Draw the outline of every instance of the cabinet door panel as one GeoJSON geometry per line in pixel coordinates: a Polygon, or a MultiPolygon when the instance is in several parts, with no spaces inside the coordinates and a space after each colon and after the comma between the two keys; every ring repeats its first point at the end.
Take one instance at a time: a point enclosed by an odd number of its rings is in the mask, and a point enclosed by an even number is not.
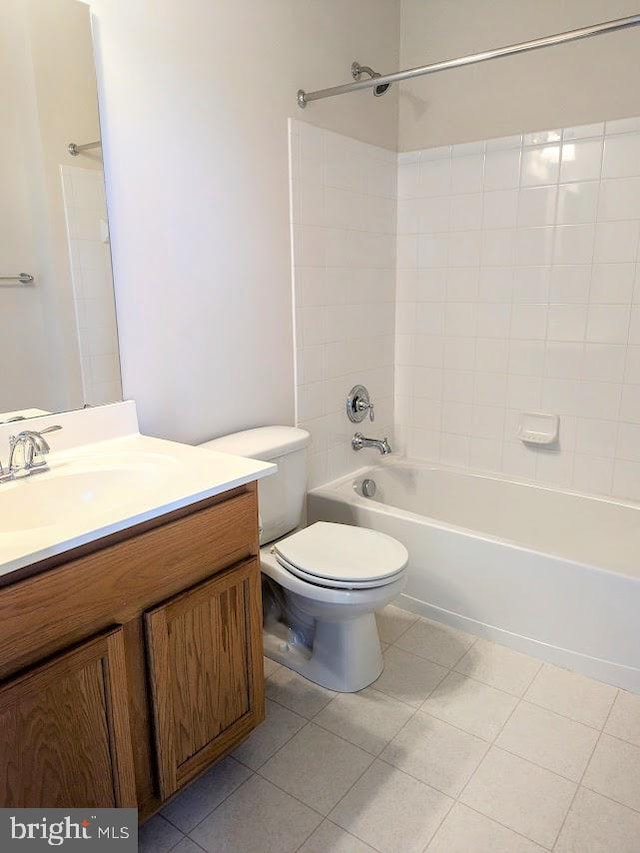
{"type": "Polygon", "coordinates": [[[263,719],[264,709],[262,670],[262,624],[259,565],[251,558],[146,614],[161,794],[167,797],[263,719]]]}
{"type": "Polygon", "coordinates": [[[0,751],[0,804],[4,807],[106,807],[135,805],[135,789],[132,751],[129,730],[122,630],[118,628],[61,655],[24,674],[0,684],[0,723],[4,734],[0,751]]]}

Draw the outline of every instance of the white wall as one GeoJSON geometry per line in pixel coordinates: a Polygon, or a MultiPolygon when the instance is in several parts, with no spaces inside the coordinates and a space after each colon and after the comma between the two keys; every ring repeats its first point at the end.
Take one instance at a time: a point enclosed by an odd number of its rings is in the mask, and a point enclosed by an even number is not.
{"type": "Polygon", "coordinates": [[[295,104],[296,89],[321,87],[345,81],[354,58],[385,69],[398,67],[399,5],[395,0],[268,0],[195,0],[181,5],[172,0],[127,0],[126,4],[98,0],[93,4],[117,303],[125,395],[136,399],[143,431],[193,443],[237,429],[268,423],[293,423],[294,397],[288,174],[287,117],[293,116],[394,149],[397,129],[397,92],[375,102],[368,92],[311,106],[301,115],[295,104]]]}
{"type": "MultiPolygon", "coordinates": [[[[592,39],[433,75],[400,84],[400,151],[501,136],[520,132],[579,124],[640,114],[637,74],[640,32],[637,28],[592,39]]],[[[478,0],[402,0],[401,67],[413,67],[638,13],[637,0],[478,0]]]]}
{"type": "Polygon", "coordinates": [[[396,390],[397,422],[410,456],[520,477],[584,491],[640,500],[640,118],[602,123],[400,154],[399,166],[396,390]],[[560,446],[547,449],[525,447],[517,438],[518,419],[524,411],[560,414],[560,446]]]}
{"type": "Polygon", "coordinates": [[[387,435],[393,444],[393,380],[395,297],[396,197],[397,157],[396,153],[297,121],[291,121],[292,229],[293,233],[296,364],[296,423],[310,432],[312,440],[309,464],[309,487],[343,475],[362,466],[371,452],[355,453],[350,444],[355,431],[380,437],[387,435]],[[375,405],[375,421],[355,425],[346,418],[345,403],[349,391],[355,384],[365,384],[375,405]]]}

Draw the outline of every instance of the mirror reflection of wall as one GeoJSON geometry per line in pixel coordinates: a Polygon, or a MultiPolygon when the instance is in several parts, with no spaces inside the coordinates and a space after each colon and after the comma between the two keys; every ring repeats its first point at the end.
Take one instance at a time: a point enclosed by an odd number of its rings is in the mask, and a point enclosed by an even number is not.
{"type": "Polygon", "coordinates": [[[122,399],[122,395],[101,146],[83,149],[75,157],[67,150],[70,143],[81,145],[99,142],[100,134],[89,6],[77,0],[4,0],[0,9],[0,99],[4,126],[0,138],[0,409],[0,420],[6,420],[13,412],[34,409],[60,411],[122,399]],[[20,273],[33,277],[33,281],[19,281],[20,273]]]}

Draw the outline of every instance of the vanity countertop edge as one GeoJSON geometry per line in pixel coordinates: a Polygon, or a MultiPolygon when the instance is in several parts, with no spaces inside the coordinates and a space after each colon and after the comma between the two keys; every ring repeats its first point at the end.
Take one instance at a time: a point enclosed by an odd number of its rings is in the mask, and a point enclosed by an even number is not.
{"type": "MultiPolygon", "coordinates": [[[[151,466],[154,459],[165,460],[169,466],[168,474],[156,488],[145,490],[138,496],[129,492],[124,503],[101,507],[99,513],[68,512],[68,518],[59,524],[13,532],[0,529],[0,578],[4,583],[11,582],[7,575],[152,520],[268,476],[278,469],[274,464],[204,449],[135,433],[79,446],[51,454],[49,471],[26,478],[24,483],[0,484],[0,499],[4,493],[9,500],[9,491],[23,489],[35,490],[48,477],[58,478],[65,466],[86,466],[88,478],[95,467],[109,470],[107,460],[134,459],[138,456],[151,466]]],[[[28,501],[24,512],[29,512],[28,501]]]]}

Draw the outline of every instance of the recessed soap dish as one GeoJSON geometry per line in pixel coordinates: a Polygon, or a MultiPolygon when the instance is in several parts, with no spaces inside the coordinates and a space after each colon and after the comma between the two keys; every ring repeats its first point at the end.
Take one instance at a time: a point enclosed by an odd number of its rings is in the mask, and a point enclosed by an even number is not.
{"type": "Polygon", "coordinates": [[[528,413],[522,413],[518,430],[518,436],[521,441],[526,444],[538,446],[549,446],[557,444],[559,439],[559,428],[560,420],[558,415],[543,413],[528,413]]]}

